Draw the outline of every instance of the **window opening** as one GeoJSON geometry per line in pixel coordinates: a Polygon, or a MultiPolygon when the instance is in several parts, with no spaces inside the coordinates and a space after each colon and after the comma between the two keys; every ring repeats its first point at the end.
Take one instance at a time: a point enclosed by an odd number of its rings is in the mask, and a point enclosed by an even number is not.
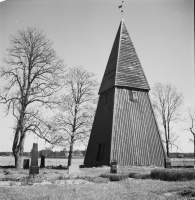
{"type": "Polygon", "coordinates": [[[137,91],[132,91],[133,97],[134,102],[137,102],[138,100],[138,96],[137,91]]]}
{"type": "Polygon", "coordinates": [[[129,90],[129,100],[133,102],[137,102],[138,100],[138,96],[137,91],[129,90]]]}

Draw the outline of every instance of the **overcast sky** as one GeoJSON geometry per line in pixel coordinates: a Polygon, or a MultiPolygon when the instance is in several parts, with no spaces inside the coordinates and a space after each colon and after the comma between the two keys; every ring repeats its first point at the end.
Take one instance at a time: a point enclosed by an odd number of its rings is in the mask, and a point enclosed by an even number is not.
{"type": "MultiPolygon", "coordinates": [[[[42,29],[49,39],[53,41],[53,46],[59,56],[64,59],[64,63],[69,67],[78,65],[82,65],[88,70],[97,74],[98,81],[101,82],[103,75],[122,15],[118,7],[122,2],[118,0],[8,0],[0,3],[0,65],[3,66],[2,59],[6,53],[6,48],[9,47],[9,36],[16,33],[19,29],[25,29],[29,26],[34,26],[42,29]]],[[[195,92],[194,71],[194,0],[125,0],[123,5],[124,9],[124,17],[125,23],[130,35],[150,86],[152,88],[155,82],[170,83],[177,87],[178,91],[183,93],[184,97],[185,107],[195,105],[194,90],[195,92]]],[[[12,133],[13,119],[11,115],[6,117],[1,104],[0,107],[0,151],[11,151],[12,147],[12,133]]],[[[181,130],[185,127],[185,123],[180,122],[175,125],[175,130],[180,136],[180,141],[181,151],[193,152],[193,144],[188,143],[188,138],[193,138],[190,134],[181,130]]],[[[32,148],[32,143],[38,141],[34,137],[28,136],[23,150],[28,151],[32,148]]],[[[44,142],[38,139],[40,151],[44,146],[44,142]]],[[[0,86],[4,83],[0,80],[0,86]]]]}

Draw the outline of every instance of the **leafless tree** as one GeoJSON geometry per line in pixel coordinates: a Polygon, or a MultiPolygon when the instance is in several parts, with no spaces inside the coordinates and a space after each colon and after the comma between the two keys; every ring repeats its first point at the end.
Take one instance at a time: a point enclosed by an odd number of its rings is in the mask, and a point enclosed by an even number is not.
{"type": "Polygon", "coordinates": [[[153,88],[152,91],[152,102],[154,109],[159,117],[158,119],[160,119],[161,123],[163,126],[163,133],[165,140],[167,155],[169,158],[169,151],[170,145],[174,145],[173,142],[175,142],[175,135],[171,135],[171,123],[176,121],[180,119],[181,114],[180,116],[181,109],[183,102],[183,94],[178,92],[176,88],[170,84],[168,84],[156,83],[153,88]]]}
{"type": "Polygon", "coordinates": [[[68,166],[70,166],[72,157],[73,148],[74,144],[79,143],[85,143],[88,139],[92,126],[97,100],[97,91],[98,83],[94,78],[94,74],[85,70],[83,67],[79,66],[79,67],[70,68],[65,78],[66,82],[65,93],[61,97],[61,103],[59,107],[59,111],[54,117],[52,121],[54,122],[54,130],[57,126],[56,132],[57,131],[59,135],[63,135],[64,139],[62,143],[64,142],[69,144],[68,166]]]}
{"type": "Polygon", "coordinates": [[[7,54],[4,60],[5,66],[0,69],[0,77],[6,79],[6,84],[1,88],[0,95],[0,102],[5,104],[6,111],[7,115],[10,111],[15,118],[14,139],[12,149],[15,160],[15,167],[20,169],[21,163],[21,157],[23,153],[25,139],[28,132],[39,132],[39,123],[37,120],[41,113],[41,109],[45,106],[51,108],[57,102],[54,95],[58,93],[62,85],[62,77],[64,73],[64,68],[63,61],[58,58],[52,46],[52,42],[46,38],[42,31],[36,28],[28,28],[25,30],[20,30],[17,34],[10,37],[10,48],[7,49],[7,54]]]}
{"type": "Polygon", "coordinates": [[[184,129],[192,133],[193,137],[194,138],[189,140],[194,143],[194,167],[195,165],[195,107],[194,109],[190,108],[188,110],[188,117],[186,121],[187,121],[187,127],[188,125],[187,129],[184,129]]]}

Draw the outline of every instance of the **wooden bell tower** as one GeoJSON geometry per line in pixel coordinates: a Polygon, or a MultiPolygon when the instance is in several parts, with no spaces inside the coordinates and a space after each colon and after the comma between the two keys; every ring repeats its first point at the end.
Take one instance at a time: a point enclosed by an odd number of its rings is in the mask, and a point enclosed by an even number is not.
{"type": "Polygon", "coordinates": [[[84,163],[85,166],[109,165],[111,159],[116,159],[120,165],[146,165],[163,166],[166,156],[161,137],[149,97],[149,92],[150,88],[147,80],[124,22],[122,19],[110,54],[110,55],[99,91],[99,100],[88,145],[84,163]]]}

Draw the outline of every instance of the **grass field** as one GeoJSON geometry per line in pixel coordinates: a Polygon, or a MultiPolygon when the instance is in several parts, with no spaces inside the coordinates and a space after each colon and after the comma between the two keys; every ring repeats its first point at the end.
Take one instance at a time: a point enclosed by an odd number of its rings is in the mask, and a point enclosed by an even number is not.
{"type": "Polygon", "coordinates": [[[175,166],[178,167],[193,166],[194,166],[194,159],[192,158],[173,158],[169,159],[171,160],[171,165],[175,167],[175,166]]]}
{"type": "MultiPolygon", "coordinates": [[[[68,161],[68,159],[64,158],[59,158],[61,159],[55,158],[46,158],[45,161],[45,165],[48,166],[55,165],[53,166],[63,165],[67,165],[68,161]]],[[[15,161],[14,162],[14,157],[12,156],[7,156],[1,157],[0,155],[0,166],[3,166],[14,165],[15,161]]],[[[72,163],[74,164],[81,165],[83,164],[84,159],[72,159],[72,163]]],[[[40,165],[41,158],[39,158],[38,161],[38,165],[40,165]]],[[[28,157],[23,157],[23,159],[31,159],[28,157]]]]}
{"type": "MultiPolygon", "coordinates": [[[[171,158],[171,165],[175,167],[179,167],[192,166],[194,165],[194,159],[184,158],[171,158]]],[[[62,158],[61,159],[55,158],[46,158],[45,161],[45,165],[48,166],[55,165],[53,166],[63,165],[67,165],[68,161],[68,159],[62,158]]],[[[9,156],[1,157],[0,155],[0,166],[2,166],[6,165],[6,166],[10,165],[14,165],[14,158],[13,156],[9,156]]],[[[81,165],[83,164],[84,159],[72,159],[72,163],[74,164],[81,165]]],[[[40,157],[38,160],[39,166],[40,164],[40,157]]],[[[27,157],[23,157],[24,160],[27,157]]]]}
{"type": "MultiPolygon", "coordinates": [[[[18,171],[14,169],[0,169],[0,183],[4,181],[10,182],[12,186],[0,186],[0,200],[29,200],[33,199],[40,200],[50,200],[57,199],[61,200],[70,199],[74,200],[79,199],[87,200],[90,199],[102,199],[100,200],[109,199],[148,199],[186,199],[178,193],[195,186],[195,180],[191,181],[186,181],[172,182],[148,179],[139,179],[129,178],[121,181],[111,182],[106,179],[98,177],[103,173],[109,173],[109,167],[99,167],[97,168],[81,168],[81,175],[69,177],[67,170],[45,169],[40,169],[40,173],[33,178],[28,175],[29,171],[22,169],[18,171]],[[49,185],[40,184],[38,183],[50,181],[49,185]],[[16,186],[19,181],[23,185],[16,186]]],[[[143,167],[118,167],[118,174],[135,173],[149,173],[155,168],[143,167]]]]}

